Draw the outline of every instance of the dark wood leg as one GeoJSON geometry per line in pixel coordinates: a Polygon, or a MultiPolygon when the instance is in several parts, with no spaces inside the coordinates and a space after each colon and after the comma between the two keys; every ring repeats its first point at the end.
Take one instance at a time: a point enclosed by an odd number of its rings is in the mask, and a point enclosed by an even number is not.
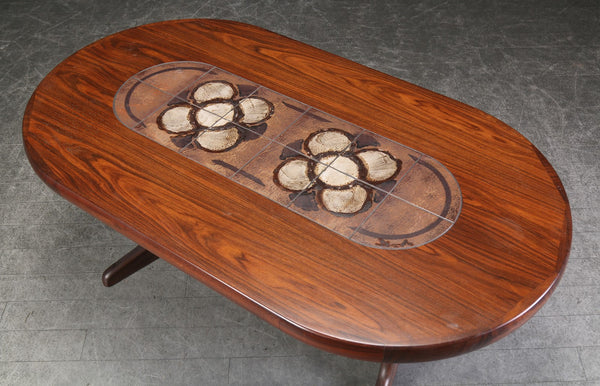
{"type": "Polygon", "coordinates": [[[396,373],[398,367],[398,363],[383,362],[381,365],[377,381],[376,386],[392,386],[396,373]]]}
{"type": "Polygon", "coordinates": [[[102,276],[102,281],[105,287],[109,287],[114,285],[155,261],[158,257],[141,247],[137,246],[120,259],[105,270],[102,276]]]}

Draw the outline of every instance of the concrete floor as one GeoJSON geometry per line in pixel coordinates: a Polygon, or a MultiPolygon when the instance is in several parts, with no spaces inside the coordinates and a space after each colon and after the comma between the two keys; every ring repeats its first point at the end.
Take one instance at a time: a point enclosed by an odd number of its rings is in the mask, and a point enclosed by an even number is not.
{"type": "Polygon", "coordinates": [[[255,24],[310,44],[470,104],[497,117],[527,136],[549,158],[565,185],[573,209],[574,233],[570,263],[558,289],[542,310],[514,334],[479,351],[448,360],[400,366],[395,384],[521,384],[600,385],[600,1],[417,1],[357,2],[295,1],[89,0],[0,0],[0,384],[131,385],[135,384],[194,385],[368,385],[374,382],[379,365],[330,355],[294,340],[161,261],[109,290],[101,286],[100,273],[134,244],[56,195],[41,183],[27,163],[19,131],[25,106],[35,87],[52,68],[74,51],[108,34],[145,23],[176,18],[224,18],[255,24]]]}

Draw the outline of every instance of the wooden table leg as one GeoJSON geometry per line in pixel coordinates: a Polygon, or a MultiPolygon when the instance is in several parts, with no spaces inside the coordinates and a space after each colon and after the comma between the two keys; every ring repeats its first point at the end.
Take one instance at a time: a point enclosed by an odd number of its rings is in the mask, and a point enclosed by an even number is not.
{"type": "Polygon", "coordinates": [[[382,362],[376,384],[376,386],[392,386],[396,373],[398,367],[398,363],[382,362]]]}
{"type": "Polygon", "coordinates": [[[158,259],[158,257],[141,247],[136,247],[106,269],[102,276],[102,281],[105,287],[109,287],[119,282],[158,259]]]}

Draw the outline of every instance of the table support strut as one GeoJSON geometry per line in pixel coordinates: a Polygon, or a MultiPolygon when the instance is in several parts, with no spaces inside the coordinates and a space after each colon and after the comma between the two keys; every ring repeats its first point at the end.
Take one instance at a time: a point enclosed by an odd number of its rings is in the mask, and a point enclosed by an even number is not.
{"type": "Polygon", "coordinates": [[[102,276],[102,281],[105,287],[109,287],[114,285],[155,261],[159,258],[139,245],[136,247],[106,269],[102,276]]]}
{"type": "Polygon", "coordinates": [[[392,386],[396,373],[398,367],[398,363],[382,362],[381,365],[377,381],[375,386],[392,386]]]}

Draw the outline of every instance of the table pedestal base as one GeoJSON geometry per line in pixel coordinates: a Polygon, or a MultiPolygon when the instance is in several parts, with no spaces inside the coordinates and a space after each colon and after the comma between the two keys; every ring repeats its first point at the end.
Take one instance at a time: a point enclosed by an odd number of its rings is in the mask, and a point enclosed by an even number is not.
{"type": "MultiPolygon", "coordinates": [[[[106,269],[102,276],[102,281],[105,287],[109,287],[114,285],[160,258],[140,246],[137,246],[106,269]]],[[[382,362],[377,381],[375,386],[391,386],[393,382],[398,367],[398,363],[382,362]]]]}
{"type": "Polygon", "coordinates": [[[376,386],[391,386],[395,377],[398,366],[398,363],[382,362],[376,384],[376,386]]]}
{"type": "Polygon", "coordinates": [[[155,261],[159,258],[142,247],[138,246],[136,247],[106,269],[102,276],[102,281],[105,287],[109,287],[114,285],[155,261]]]}

